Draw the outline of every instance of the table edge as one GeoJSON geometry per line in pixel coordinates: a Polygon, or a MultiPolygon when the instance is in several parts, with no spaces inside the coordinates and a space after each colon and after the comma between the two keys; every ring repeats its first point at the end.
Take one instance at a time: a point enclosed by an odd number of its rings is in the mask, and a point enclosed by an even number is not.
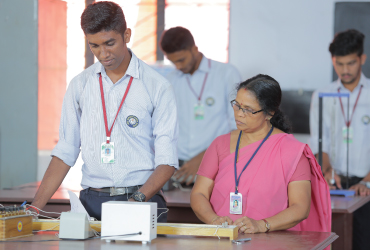
{"type": "Polygon", "coordinates": [[[330,236],[326,239],[318,244],[318,245],[311,249],[316,250],[323,250],[327,247],[337,239],[340,237],[334,232],[331,232],[330,236]]]}

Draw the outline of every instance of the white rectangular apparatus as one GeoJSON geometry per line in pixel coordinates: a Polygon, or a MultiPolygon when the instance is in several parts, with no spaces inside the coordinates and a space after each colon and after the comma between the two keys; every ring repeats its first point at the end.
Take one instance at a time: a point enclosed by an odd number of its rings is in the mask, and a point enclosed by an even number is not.
{"type": "Polygon", "coordinates": [[[139,202],[117,201],[109,201],[102,204],[101,233],[102,240],[106,240],[108,242],[112,240],[142,241],[143,244],[149,243],[157,237],[157,203],[153,202],[139,202]],[[131,235],[125,235],[128,234],[142,233],[141,234],[131,235]]]}

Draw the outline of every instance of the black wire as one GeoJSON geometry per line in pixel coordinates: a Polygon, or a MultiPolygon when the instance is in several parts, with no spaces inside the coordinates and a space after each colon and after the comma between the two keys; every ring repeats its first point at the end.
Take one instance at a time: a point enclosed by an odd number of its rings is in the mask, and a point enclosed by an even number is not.
{"type": "Polygon", "coordinates": [[[82,241],[95,239],[111,237],[131,236],[134,235],[140,235],[143,233],[141,232],[137,232],[139,233],[125,234],[119,235],[103,236],[103,237],[101,236],[93,237],[85,239],[68,239],[48,240],[44,240],[26,241],[0,241],[0,243],[15,242],[40,242],[57,241],[82,241]]]}

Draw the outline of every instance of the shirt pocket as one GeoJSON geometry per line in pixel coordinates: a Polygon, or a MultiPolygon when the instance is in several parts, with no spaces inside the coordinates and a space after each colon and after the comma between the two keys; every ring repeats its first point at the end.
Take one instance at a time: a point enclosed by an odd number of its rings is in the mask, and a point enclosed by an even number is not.
{"type": "Polygon", "coordinates": [[[149,116],[145,111],[146,110],[135,110],[130,108],[124,107],[123,108],[119,117],[119,122],[122,130],[127,133],[131,135],[142,136],[146,136],[149,134],[151,126],[149,116]]]}

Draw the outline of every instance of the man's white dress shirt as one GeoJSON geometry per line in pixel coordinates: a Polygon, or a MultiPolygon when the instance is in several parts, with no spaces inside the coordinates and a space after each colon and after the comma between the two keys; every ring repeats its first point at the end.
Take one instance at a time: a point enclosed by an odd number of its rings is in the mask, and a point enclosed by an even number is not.
{"type": "Polygon", "coordinates": [[[207,149],[213,140],[220,135],[227,133],[236,128],[234,113],[230,103],[231,100],[235,99],[237,84],[241,82],[241,76],[235,67],[231,65],[211,60],[203,56],[199,67],[192,75],[183,73],[179,70],[175,70],[168,74],[167,78],[174,88],[176,97],[178,110],[179,132],[178,153],[179,159],[187,161],[207,149]],[[201,103],[204,107],[204,119],[198,120],[194,119],[194,106],[198,103],[198,99],[207,73],[208,73],[203,93],[201,97],[201,103]],[[189,86],[189,80],[192,90],[189,86]]]}
{"type": "MultiPolygon", "coordinates": [[[[346,93],[350,94],[349,118],[354,114],[350,125],[353,130],[353,142],[349,144],[349,176],[365,177],[370,171],[370,92],[370,80],[362,74],[358,86],[351,92],[345,88],[339,79],[336,81],[314,92],[311,103],[310,116],[310,129],[311,131],[310,146],[314,154],[318,153],[318,125],[319,102],[318,93],[338,93],[338,88],[341,93],[346,93]],[[356,107],[353,114],[353,109],[361,87],[362,85],[362,90],[356,107]]],[[[323,97],[323,151],[329,155],[331,164],[336,171],[340,174],[346,175],[347,148],[345,140],[343,138],[343,127],[345,127],[345,119],[347,119],[347,110],[348,98],[344,97],[341,98],[345,117],[343,117],[340,101],[338,97],[323,97]]]]}

